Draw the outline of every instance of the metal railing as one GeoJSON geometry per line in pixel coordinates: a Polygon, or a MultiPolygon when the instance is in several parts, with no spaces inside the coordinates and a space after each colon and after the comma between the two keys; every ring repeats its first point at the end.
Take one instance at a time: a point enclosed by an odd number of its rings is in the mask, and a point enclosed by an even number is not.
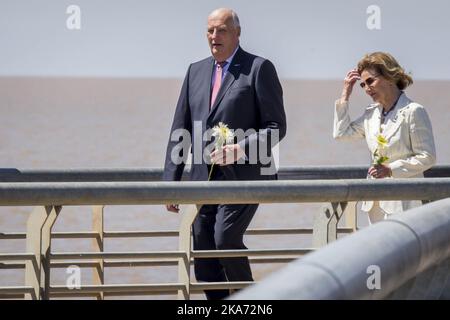
{"type": "MultiPolygon", "coordinates": [[[[163,170],[160,168],[112,168],[80,169],[30,169],[0,168],[0,182],[97,182],[101,181],[105,182],[120,181],[161,181],[163,170]]],[[[296,167],[282,167],[278,172],[279,180],[312,180],[316,179],[320,180],[337,179],[365,179],[367,174],[367,166],[308,166],[296,167]]],[[[436,177],[450,177],[450,165],[437,165],[424,173],[425,177],[429,178],[436,177]]],[[[186,167],[183,177],[185,180],[189,175],[190,169],[186,167]]]]}
{"type": "Polygon", "coordinates": [[[261,282],[236,294],[232,299],[380,299],[388,298],[402,299],[450,299],[450,198],[409,210],[406,214],[398,214],[362,230],[292,263],[280,270],[261,282]]]}
{"type": "MultiPolygon", "coordinates": [[[[30,215],[26,233],[0,233],[0,239],[26,239],[27,247],[25,254],[0,254],[0,268],[25,269],[25,285],[16,287],[0,287],[0,296],[17,298],[23,296],[29,299],[47,299],[51,297],[84,296],[95,296],[99,299],[114,295],[157,294],[178,294],[180,298],[188,299],[192,293],[206,289],[243,288],[251,283],[245,282],[213,283],[192,283],[190,276],[190,268],[193,258],[249,256],[251,263],[285,263],[293,260],[336,239],[338,233],[350,233],[357,230],[355,200],[387,200],[410,199],[435,200],[450,197],[450,178],[385,180],[372,181],[351,179],[365,178],[367,169],[362,167],[300,167],[280,169],[280,181],[212,182],[153,182],[161,178],[162,169],[106,169],[84,170],[30,170],[0,169],[0,206],[37,206],[30,215]],[[214,203],[287,203],[315,202],[329,203],[315,217],[313,228],[262,229],[247,230],[249,235],[286,234],[313,234],[313,248],[204,251],[192,251],[190,229],[197,212],[196,205],[187,206],[179,230],[126,232],[104,230],[104,205],[164,204],[169,203],[199,204],[214,203]],[[143,266],[149,265],[178,266],[178,282],[140,285],[105,285],[104,269],[108,267],[143,266]],[[179,237],[179,251],[125,252],[104,252],[104,243],[106,238],[131,238],[136,237],[179,237]],[[52,228],[63,207],[70,205],[93,206],[93,230],[82,232],[52,232],[52,228]],[[73,290],[66,286],[50,285],[50,273],[52,268],[64,268],[73,264],[95,270],[93,284],[73,290]],[[51,239],[92,239],[95,252],[56,253],[51,251],[51,239]],[[344,228],[336,227],[343,216],[347,218],[344,228]]],[[[427,172],[428,176],[450,177],[450,166],[439,166],[427,172]]]]}

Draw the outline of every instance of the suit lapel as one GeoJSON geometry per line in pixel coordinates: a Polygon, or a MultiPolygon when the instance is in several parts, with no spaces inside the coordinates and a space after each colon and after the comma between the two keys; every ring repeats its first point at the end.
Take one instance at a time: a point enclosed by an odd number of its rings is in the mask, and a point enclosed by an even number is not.
{"type": "Polygon", "coordinates": [[[202,100],[205,104],[201,108],[201,119],[205,119],[208,117],[210,110],[209,112],[210,105],[212,86],[211,80],[212,78],[214,66],[214,59],[211,57],[208,62],[208,63],[205,68],[205,73],[207,76],[205,83],[202,85],[202,89],[199,91],[203,94],[202,100]]]}
{"type": "Polygon", "coordinates": [[[369,149],[373,152],[377,147],[377,137],[379,133],[380,135],[381,123],[381,110],[382,106],[381,105],[377,105],[373,110],[373,114],[368,123],[369,129],[368,127],[368,132],[369,136],[368,137],[369,149]]]}
{"type": "MultiPolygon", "coordinates": [[[[209,113],[208,118],[209,120],[215,114],[220,107],[220,104],[224,97],[227,92],[236,79],[237,79],[242,65],[243,51],[240,47],[236,53],[230,65],[224,78],[216,98],[214,103],[209,113]]],[[[209,92],[211,96],[211,83],[210,86],[210,90],[209,92]]]]}
{"type": "Polygon", "coordinates": [[[402,95],[399,100],[397,105],[394,110],[395,114],[393,117],[391,122],[387,125],[383,134],[389,142],[389,138],[393,136],[398,129],[402,123],[405,117],[404,116],[404,108],[409,105],[410,101],[403,92],[402,95]]]}

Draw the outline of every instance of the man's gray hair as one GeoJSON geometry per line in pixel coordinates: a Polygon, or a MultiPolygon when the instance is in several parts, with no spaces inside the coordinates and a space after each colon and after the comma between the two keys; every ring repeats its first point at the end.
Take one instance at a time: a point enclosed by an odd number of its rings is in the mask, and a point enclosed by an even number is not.
{"type": "Polygon", "coordinates": [[[240,27],[240,23],[238,15],[232,10],[231,9],[232,20],[233,18],[234,27],[240,27]]]}

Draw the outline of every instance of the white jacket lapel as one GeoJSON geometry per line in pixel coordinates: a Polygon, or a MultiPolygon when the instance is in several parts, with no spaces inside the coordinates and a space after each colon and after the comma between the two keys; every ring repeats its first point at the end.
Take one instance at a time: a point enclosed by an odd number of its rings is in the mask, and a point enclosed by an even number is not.
{"type": "Polygon", "coordinates": [[[369,147],[369,149],[373,154],[374,150],[378,147],[377,141],[377,137],[380,133],[381,117],[381,105],[378,105],[374,107],[372,116],[368,122],[368,135],[366,139],[369,147]]]}
{"type": "Polygon", "coordinates": [[[406,107],[410,104],[411,100],[408,99],[404,93],[402,93],[401,97],[400,97],[396,107],[395,108],[394,112],[395,112],[392,119],[386,127],[383,133],[384,137],[389,141],[390,138],[394,135],[401,125],[405,118],[404,112],[405,112],[406,107]]]}

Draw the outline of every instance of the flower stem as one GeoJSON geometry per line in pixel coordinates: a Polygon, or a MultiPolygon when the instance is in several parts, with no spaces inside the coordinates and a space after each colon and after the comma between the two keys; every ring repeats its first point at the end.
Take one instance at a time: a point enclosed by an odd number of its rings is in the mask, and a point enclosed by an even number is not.
{"type": "Polygon", "coordinates": [[[211,166],[211,167],[208,177],[208,181],[210,181],[211,176],[213,169],[215,163],[213,162],[211,166]]]}

